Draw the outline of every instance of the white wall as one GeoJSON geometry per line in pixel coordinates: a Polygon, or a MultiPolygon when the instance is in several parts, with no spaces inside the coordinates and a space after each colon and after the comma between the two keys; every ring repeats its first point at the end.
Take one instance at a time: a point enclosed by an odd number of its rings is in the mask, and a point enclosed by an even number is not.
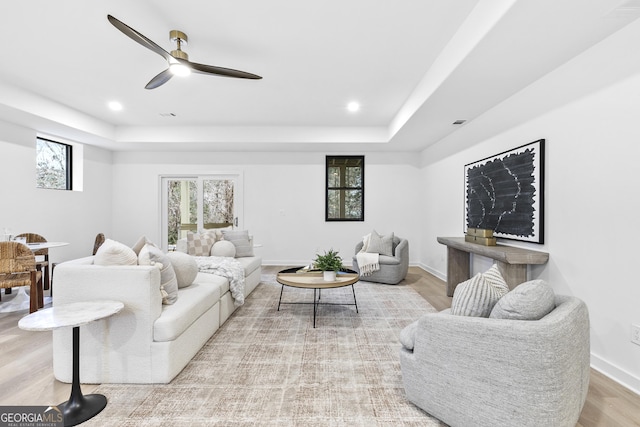
{"type": "MultiPolygon", "coordinates": [[[[350,263],[357,242],[373,229],[384,234],[393,232],[410,240],[410,245],[417,244],[419,216],[418,201],[420,193],[415,184],[419,176],[418,156],[406,154],[356,153],[365,155],[365,222],[324,222],[324,179],[325,155],[329,153],[114,153],[114,220],[113,237],[131,245],[143,234],[153,241],[160,241],[158,178],[164,174],[204,174],[222,172],[239,172],[243,174],[244,188],[244,226],[254,237],[255,243],[263,245],[255,251],[262,256],[264,264],[308,264],[316,253],[332,248],[338,250],[346,263],[350,263]]],[[[412,260],[418,261],[418,246],[411,252],[412,260]]]]}
{"type": "Polygon", "coordinates": [[[627,44],[629,34],[640,35],[640,24],[626,30],[625,37],[616,36],[588,52],[468,125],[462,133],[423,152],[422,182],[430,200],[438,201],[434,206],[424,205],[425,227],[422,242],[421,262],[442,277],[446,271],[445,248],[436,242],[437,235],[462,235],[464,186],[463,165],[541,138],[546,138],[545,208],[545,245],[524,244],[520,245],[551,253],[548,264],[530,269],[529,277],[546,279],[557,293],[573,295],[585,300],[590,312],[592,366],[636,391],[640,392],[640,346],[630,343],[631,324],[640,325],[640,290],[637,267],[638,247],[635,229],[640,211],[638,164],[640,157],[640,129],[638,122],[640,91],[640,55],[633,49],[618,57],[618,61],[603,61],[603,57],[627,44]],[[503,129],[501,122],[513,111],[527,110],[541,99],[590,79],[596,81],[611,69],[621,74],[619,79],[560,107],[524,121],[508,130],[503,129]],[[447,144],[470,147],[457,152],[448,152],[447,144]],[[495,130],[493,135],[486,136],[492,126],[495,130]]]}
{"type": "Polygon", "coordinates": [[[70,242],[69,246],[50,249],[50,259],[55,262],[91,255],[95,235],[100,232],[111,233],[111,196],[112,192],[111,173],[111,152],[88,146],[83,147],[84,166],[83,181],[83,191],[69,191],[40,189],[36,188],[35,179],[36,131],[0,121],[0,200],[0,234],[6,226],[15,234],[30,232],[40,234],[48,240],[70,242]]]}

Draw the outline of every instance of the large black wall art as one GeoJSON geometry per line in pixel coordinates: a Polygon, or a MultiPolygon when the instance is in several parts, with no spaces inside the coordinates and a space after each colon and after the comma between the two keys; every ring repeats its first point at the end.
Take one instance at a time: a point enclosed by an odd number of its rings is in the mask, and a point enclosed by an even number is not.
{"type": "Polygon", "coordinates": [[[544,175],[544,138],[529,144],[465,165],[465,180],[466,184],[465,199],[466,212],[465,227],[488,229],[494,230],[494,236],[498,237],[544,244],[544,231],[543,227],[544,211],[543,197],[544,193],[543,179],[544,175]]]}

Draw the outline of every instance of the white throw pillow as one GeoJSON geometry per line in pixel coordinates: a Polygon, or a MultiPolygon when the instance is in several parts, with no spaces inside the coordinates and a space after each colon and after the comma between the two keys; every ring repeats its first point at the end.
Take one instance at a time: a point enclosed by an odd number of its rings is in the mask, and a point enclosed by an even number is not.
{"type": "Polygon", "coordinates": [[[94,258],[94,264],[97,265],[107,266],[114,265],[136,265],[138,262],[137,256],[133,250],[127,246],[119,242],[107,238],[104,243],[99,248],[94,258]]]}
{"type": "Polygon", "coordinates": [[[212,246],[210,255],[214,256],[223,257],[229,257],[233,258],[236,254],[236,246],[230,241],[222,240],[218,241],[212,246]]]}
{"type": "Polygon", "coordinates": [[[451,314],[456,315],[480,317],[489,317],[493,308],[500,298],[509,292],[509,288],[495,263],[486,273],[479,273],[470,279],[459,284],[454,291],[451,307],[451,314]]]}
{"type": "Polygon", "coordinates": [[[184,253],[175,251],[167,253],[167,256],[171,263],[175,272],[178,288],[183,288],[191,285],[197,276],[198,271],[198,267],[194,257],[184,253]]]}
{"type": "Polygon", "coordinates": [[[236,250],[235,257],[249,257],[254,256],[253,247],[249,238],[248,231],[244,230],[223,230],[222,232],[225,240],[232,242],[234,245],[236,250]]]}
{"type": "Polygon", "coordinates": [[[145,237],[147,236],[141,236],[137,241],[132,247],[132,250],[136,253],[134,254],[139,255],[140,252],[144,245],[148,243],[152,243],[145,237]]]}
{"type": "Polygon", "coordinates": [[[176,275],[172,265],[168,257],[158,248],[150,244],[145,244],[141,250],[138,259],[138,263],[141,265],[154,265],[160,267],[161,280],[160,289],[163,298],[162,300],[163,304],[173,304],[177,300],[178,294],[178,285],[176,275]]]}

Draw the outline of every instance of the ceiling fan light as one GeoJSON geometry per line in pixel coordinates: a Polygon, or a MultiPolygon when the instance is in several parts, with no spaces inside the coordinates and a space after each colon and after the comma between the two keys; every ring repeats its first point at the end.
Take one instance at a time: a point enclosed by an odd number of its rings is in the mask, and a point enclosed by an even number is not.
{"type": "Polygon", "coordinates": [[[173,75],[178,76],[188,76],[191,72],[190,68],[182,64],[178,63],[175,63],[170,65],[170,70],[173,75]]]}
{"type": "Polygon", "coordinates": [[[347,110],[352,113],[358,112],[360,109],[360,103],[356,102],[357,101],[352,101],[347,104],[347,110]]]}

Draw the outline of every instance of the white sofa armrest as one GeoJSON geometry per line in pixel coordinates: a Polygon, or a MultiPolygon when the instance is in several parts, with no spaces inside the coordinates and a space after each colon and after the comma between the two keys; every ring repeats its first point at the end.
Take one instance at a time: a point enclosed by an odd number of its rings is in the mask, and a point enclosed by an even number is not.
{"type": "MultiPolygon", "coordinates": [[[[119,382],[134,378],[133,382],[147,383],[151,381],[151,345],[153,341],[153,325],[162,312],[162,300],[160,292],[160,270],[153,266],[105,266],[93,265],[91,257],[58,264],[54,276],[55,284],[53,306],[69,303],[103,299],[116,300],[125,303],[122,311],[111,317],[83,326],[81,343],[82,379],[86,383],[119,382]]],[[[71,382],[71,331],[67,327],[53,331],[54,374],[56,378],[65,382],[71,382]]]]}

